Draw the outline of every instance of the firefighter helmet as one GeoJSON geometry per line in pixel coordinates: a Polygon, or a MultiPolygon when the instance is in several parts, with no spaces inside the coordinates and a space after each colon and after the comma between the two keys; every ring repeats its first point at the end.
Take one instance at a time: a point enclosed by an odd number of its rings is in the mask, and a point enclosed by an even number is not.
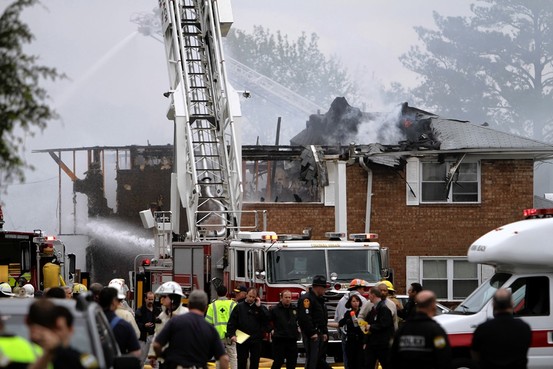
{"type": "Polygon", "coordinates": [[[177,283],[173,281],[169,281],[162,284],[161,286],[156,289],[155,294],[158,295],[169,295],[173,294],[181,296],[184,296],[181,286],[177,283]]]}
{"type": "Polygon", "coordinates": [[[84,285],[80,283],[76,283],[74,284],[73,285],[73,290],[72,288],[73,294],[87,293],[86,292],[88,291],[85,285],[84,285]]]}
{"type": "Polygon", "coordinates": [[[12,289],[9,283],[5,282],[0,284],[0,297],[10,297],[14,296],[14,293],[12,293],[12,289]]]}
{"type": "Polygon", "coordinates": [[[385,284],[387,287],[388,291],[396,292],[395,291],[393,284],[388,280],[384,280],[379,283],[381,283],[385,284]]]}
{"type": "Polygon", "coordinates": [[[35,289],[31,284],[27,283],[22,287],[19,293],[20,297],[23,297],[30,298],[34,297],[35,289]]]}
{"type": "Polygon", "coordinates": [[[352,290],[361,287],[368,287],[368,283],[364,280],[360,279],[355,278],[357,279],[353,279],[350,283],[348,289],[352,290]]]}
{"type": "Polygon", "coordinates": [[[117,298],[121,300],[125,299],[126,297],[125,283],[124,279],[116,278],[117,279],[113,279],[109,282],[108,287],[115,288],[117,291],[117,298]]]}

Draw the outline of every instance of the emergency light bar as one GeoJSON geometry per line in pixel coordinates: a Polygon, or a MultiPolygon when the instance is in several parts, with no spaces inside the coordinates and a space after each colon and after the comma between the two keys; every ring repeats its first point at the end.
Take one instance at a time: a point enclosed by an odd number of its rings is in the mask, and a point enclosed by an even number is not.
{"type": "Polygon", "coordinates": [[[523,215],[525,219],[532,218],[538,218],[549,217],[553,216],[553,209],[540,209],[532,208],[530,209],[524,209],[523,211],[523,215]]]}
{"type": "Polygon", "coordinates": [[[43,236],[39,237],[34,237],[33,239],[33,243],[44,243],[56,241],[56,237],[54,236],[43,236]]]}
{"type": "Polygon", "coordinates": [[[325,237],[331,240],[334,239],[340,239],[340,240],[345,237],[346,237],[345,233],[341,232],[326,232],[325,235],[325,237]]]}
{"type": "Polygon", "coordinates": [[[358,233],[356,234],[350,234],[350,239],[356,242],[360,242],[374,239],[378,239],[378,234],[374,233],[358,233]]]}
{"type": "Polygon", "coordinates": [[[256,241],[261,241],[274,240],[276,241],[278,236],[275,232],[269,231],[265,231],[267,232],[238,232],[237,237],[242,240],[251,242],[256,241]]]}
{"type": "Polygon", "coordinates": [[[276,241],[278,238],[279,237],[275,234],[268,234],[266,235],[262,235],[262,240],[267,241],[276,241]]]}

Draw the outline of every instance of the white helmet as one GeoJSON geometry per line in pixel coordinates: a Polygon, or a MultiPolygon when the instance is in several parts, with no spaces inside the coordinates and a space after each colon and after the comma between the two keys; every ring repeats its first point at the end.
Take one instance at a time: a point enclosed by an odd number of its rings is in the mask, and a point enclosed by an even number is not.
{"type": "Polygon", "coordinates": [[[167,295],[174,294],[182,296],[184,296],[181,286],[177,283],[173,281],[169,281],[164,283],[159,287],[156,289],[155,294],[160,295],[167,295]]]}
{"type": "Polygon", "coordinates": [[[12,293],[12,289],[9,283],[5,282],[0,284],[0,295],[4,296],[5,297],[11,297],[15,295],[16,294],[12,293]]]}
{"type": "Polygon", "coordinates": [[[27,283],[22,287],[21,288],[20,293],[20,297],[33,298],[34,296],[35,289],[34,288],[32,285],[27,283]]]}
{"type": "Polygon", "coordinates": [[[121,300],[126,299],[125,283],[124,279],[115,278],[117,279],[113,279],[109,282],[108,287],[115,288],[117,291],[117,298],[121,300]]]}

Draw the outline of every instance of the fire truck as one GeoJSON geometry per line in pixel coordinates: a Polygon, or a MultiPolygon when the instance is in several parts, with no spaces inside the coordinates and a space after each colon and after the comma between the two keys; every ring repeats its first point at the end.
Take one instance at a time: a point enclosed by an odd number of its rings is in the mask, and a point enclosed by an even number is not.
{"type": "Polygon", "coordinates": [[[470,349],[474,331],[478,325],[493,317],[493,306],[492,297],[499,287],[511,289],[514,306],[514,315],[528,323],[532,330],[532,340],[528,355],[528,369],[550,368],[553,361],[553,258],[551,251],[553,247],[553,209],[528,209],[523,212],[526,219],[499,227],[482,236],[468,248],[468,260],[473,263],[486,264],[495,267],[495,273],[490,279],[483,283],[452,311],[435,317],[447,333],[452,348],[454,368],[476,368],[475,363],[471,360],[470,349]]]}
{"type": "Polygon", "coordinates": [[[12,288],[27,283],[31,283],[36,290],[48,287],[64,285],[74,271],[75,255],[66,255],[64,244],[54,236],[45,236],[39,229],[31,232],[13,231],[8,231],[3,228],[4,223],[2,210],[0,206],[0,282],[8,282],[12,288]]]}
{"type": "MultiPolygon", "coordinates": [[[[169,74],[169,89],[165,95],[170,101],[167,117],[174,122],[174,144],[175,152],[171,190],[171,211],[155,211],[147,210],[140,212],[143,226],[154,230],[155,250],[152,255],[137,255],[135,262],[136,282],[135,291],[136,307],[141,306],[143,293],[147,290],[153,291],[165,281],[174,280],[182,286],[184,291],[203,289],[212,297],[216,287],[223,282],[230,290],[238,285],[255,286],[263,302],[269,305],[278,303],[281,290],[290,289],[296,298],[310,286],[312,277],[320,273],[334,283],[325,296],[336,303],[341,297],[353,278],[362,278],[374,284],[388,275],[388,252],[375,241],[376,235],[367,233],[353,236],[352,240],[346,240],[345,234],[331,233],[326,240],[312,240],[308,231],[298,235],[279,235],[266,230],[266,211],[242,211],[242,167],[240,147],[235,135],[231,90],[227,78],[222,42],[232,23],[229,1],[206,0],[159,0],[161,15],[161,25],[169,74]],[[187,231],[180,232],[180,208],[186,209],[187,231]]],[[[333,317],[334,309],[329,309],[333,317]]]]}
{"type": "MultiPolygon", "coordinates": [[[[224,283],[231,289],[240,284],[258,287],[263,300],[269,303],[277,302],[279,293],[284,287],[299,292],[305,290],[314,274],[322,274],[335,282],[335,290],[344,290],[352,278],[362,278],[374,283],[387,275],[388,265],[387,250],[374,241],[375,234],[362,234],[347,242],[344,234],[329,234],[327,240],[311,241],[309,232],[299,235],[279,235],[266,231],[266,211],[242,211],[242,166],[239,146],[236,139],[231,103],[231,89],[228,83],[221,39],[228,33],[232,20],[229,1],[159,0],[162,36],[164,40],[169,77],[169,91],[165,94],[170,100],[167,117],[174,121],[174,142],[175,154],[171,191],[171,211],[158,211],[144,210],[140,214],[144,227],[154,229],[155,251],[150,255],[138,255],[135,260],[135,271],[141,277],[134,296],[141,297],[145,288],[153,290],[163,282],[175,279],[186,289],[201,288],[211,295],[213,284],[224,283]],[[180,233],[180,207],[186,210],[187,230],[180,233]]],[[[141,298],[135,302],[140,306],[141,298]]]]}

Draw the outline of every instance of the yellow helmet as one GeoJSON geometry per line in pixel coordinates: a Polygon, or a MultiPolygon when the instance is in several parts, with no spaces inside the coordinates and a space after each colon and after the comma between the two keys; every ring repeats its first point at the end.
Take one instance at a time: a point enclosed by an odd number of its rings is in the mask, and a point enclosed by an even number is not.
{"type": "Polygon", "coordinates": [[[75,294],[84,293],[88,291],[85,285],[79,283],[75,283],[74,285],[73,283],[73,289],[72,287],[73,294],[75,294]]]}
{"type": "Polygon", "coordinates": [[[384,284],[387,286],[388,291],[396,292],[395,291],[393,284],[391,282],[387,280],[384,280],[380,282],[384,284]]]}

